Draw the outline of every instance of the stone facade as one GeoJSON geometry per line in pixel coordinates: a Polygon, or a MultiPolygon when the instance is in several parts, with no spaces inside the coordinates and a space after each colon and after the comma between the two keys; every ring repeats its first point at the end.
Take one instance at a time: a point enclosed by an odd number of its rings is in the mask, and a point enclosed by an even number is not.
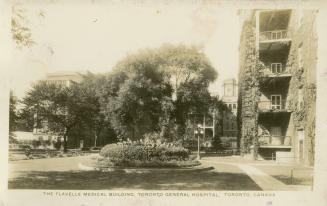
{"type": "Polygon", "coordinates": [[[239,136],[240,147],[242,155],[253,153],[254,158],[275,159],[279,151],[288,152],[294,156],[293,160],[306,165],[313,165],[314,157],[315,122],[316,78],[317,43],[316,25],[315,21],[316,11],[312,10],[271,10],[267,11],[253,10],[246,10],[242,16],[244,18],[240,44],[239,92],[238,107],[238,119],[240,131],[239,136]]]}

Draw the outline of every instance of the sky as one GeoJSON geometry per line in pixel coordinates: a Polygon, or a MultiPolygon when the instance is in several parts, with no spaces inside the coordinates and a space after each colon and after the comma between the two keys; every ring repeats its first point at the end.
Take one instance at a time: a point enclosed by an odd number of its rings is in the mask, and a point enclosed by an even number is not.
{"type": "Polygon", "coordinates": [[[238,49],[240,34],[239,17],[235,8],[227,5],[184,4],[180,5],[150,4],[109,4],[93,3],[84,3],[66,4],[60,3],[19,5],[25,10],[24,14],[27,18],[26,25],[31,28],[33,40],[37,43],[30,48],[15,48],[13,52],[15,60],[12,66],[15,71],[11,79],[11,86],[18,97],[23,97],[25,92],[30,88],[31,83],[44,77],[46,73],[58,71],[83,71],[87,70],[94,73],[109,72],[119,60],[123,59],[128,54],[135,52],[139,49],[160,47],[163,43],[194,45],[202,45],[206,54],[219,75],[217,80],[210,87],[210,93],[215,94],[221,94],[223,80],[229,78],[236,78],[238,71],[238,49]]]}

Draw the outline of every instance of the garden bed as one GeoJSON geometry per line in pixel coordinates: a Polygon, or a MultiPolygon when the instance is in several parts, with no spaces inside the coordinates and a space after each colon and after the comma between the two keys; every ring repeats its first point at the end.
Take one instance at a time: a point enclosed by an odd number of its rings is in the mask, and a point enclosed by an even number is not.
{"type": "Polygon", "coordinates": [[[107,145],[101,149],[99,155],[90,156],[84,164],[93,168],[100,169],[100,170],[108,168],[187,168],[201,165],[199,161],[195,160],[195,156],[191,155],[190,151],[181,146],[175,145],[171,143],[167,144],[163,143],[145,142],[139,141],[137,142],[126,142],[115,144],[111,144],[107,145]]]}
{"type": "Polygon", "coordinates": [[[126,169],[149,168],[147,169],[153,168],[162,169],[166,168],[175,169],[189,169],[194,167],[198,167],[202,164],[200,162],[196,160],[174,161],[160,162],[162,161],[148,161],[144,162],[136,160],[136,161],[127,161],[117,165],[110,161],[110,159],[101,157],[100,155],[92,155],[85,159],[81,164],[85,165],[87,167],[91,168],[95,170],[107,170],[108,168],[115,169],[126,169]]]}

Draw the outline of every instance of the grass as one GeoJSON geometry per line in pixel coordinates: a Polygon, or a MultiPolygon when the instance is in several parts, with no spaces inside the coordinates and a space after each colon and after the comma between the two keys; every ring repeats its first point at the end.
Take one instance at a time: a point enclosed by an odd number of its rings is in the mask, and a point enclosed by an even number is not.
{"type": "Polygon", "coordinates": [[[313,180],[312,175],[313,173],[313,169],[301,167],[287,166],[274,166],[260,165],[256,165],[257,168],[261,170],[279,180],[285,184],[290,185],[299,185],[310,186],[313,184],[313,180]],[[291,176],[291,171],[293,168],[293,179],[291,176]]]}
{"type": "Polygon", "coordinates": [[[90,190],[115,189],[131,189],[166,190],[261,190],[247,175],[239,173],[223,173],[212,171],[183,171],[173,170],[140,172],[134,171],[121,171],[106,172],[94,171],[31,171],[20,174],[15,178],[9,180],[8,185],[8,189],[72,189],[81,190],[85,189],[90,190]]]}
{"type": "Polygon", "coordinates": [[[262,190],[257,184],[244,173],[234,166],[228,165],[217,165],[218,170],[212,170],[208,171],[200,170],[192,170],[188,171],[175,169],[159,170],[117,170],[105,172],[97,171],[81,171],[77,164],[89,159],[87,156],[81,157],[54,158],[46,159],[25,160],[10,162],[9,169],[10,174],[8,184],[8,189],[52,189],[101,190],[124,189],[165,190],[214,190],[218,191],[227,190],[262,190]]]}

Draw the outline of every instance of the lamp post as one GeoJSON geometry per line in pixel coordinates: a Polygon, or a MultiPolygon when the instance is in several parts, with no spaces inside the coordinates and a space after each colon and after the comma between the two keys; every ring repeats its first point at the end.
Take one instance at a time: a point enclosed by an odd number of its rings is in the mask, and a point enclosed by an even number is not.
{"type": "Polygon", "coordinates": [[[196,130],[194,132],[196,136],[197,134],[198,142],[198,147],[197,156],[197,160],[200,160],[200,135],[204,133],[203,129],[201,125],[202,124],[198,124],[196,130]]]}
{"type": "Polygon", "coordinates": [[[63,143],[64,141],[64,137],[61,136],[57,138],[61,139],[60,140],[60,152],[63,153],[64,151],[64,147],[63,143]]]}

